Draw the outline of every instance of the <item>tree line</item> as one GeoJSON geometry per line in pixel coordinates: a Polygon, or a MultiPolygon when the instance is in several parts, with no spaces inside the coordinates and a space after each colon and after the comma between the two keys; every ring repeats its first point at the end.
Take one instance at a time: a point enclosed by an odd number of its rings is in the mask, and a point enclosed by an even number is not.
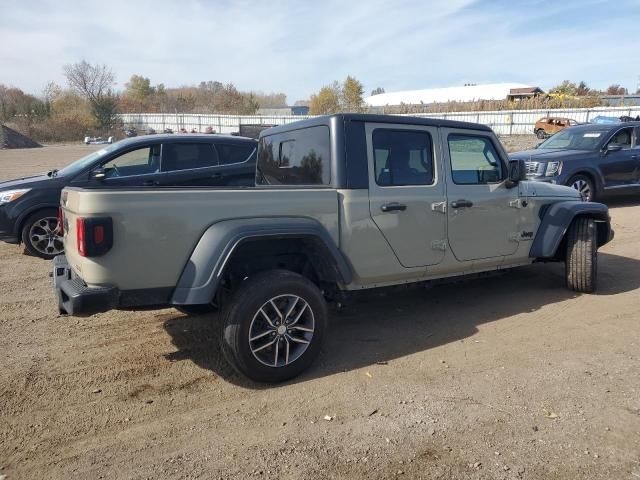
{"type": "MultiPolygon", "coordinates": [[[[67,85],[61,86],[52,82],[47,85],[40,96],[31,95],[17,88],[0,85],[0,123],[9,123],[22,132],[40,141],[59,141],[76,140],[86,135],[117,135],[122,127],[119,123],[118,113],[211,113],[248,115],[255,114],[259,108],[287,107],[287,96],[283,93],[244,92],[237,89],[233,84],[216,81],[203,81],[196,85],[168,88],[162,83],[153,84],[149,78],[136,74],[132,75],[122,91],[117,91],[114,72],[107,66],[83,61],[62,67],[67,85]]],[[[628,90],[618,84],[612,84],[605,90],[592,89],[584,81],[576,82],[565,80],[549,90],[548,94],[516,102],[506,100],[391,106],[383,108],[385,113],[415,113],[453,111],[593,107],[602,104],[601,95],[628,95],[628,90]]],[[[352,75],[341,81],[335,81],[321,88],[307,100],[298,101],[295,105],[307,105],[311,115],[369,111],[364,101],[364,85],[352,75]]],[[[385,93],[383,86],[369,92],[373,95],[385,93]]]]}

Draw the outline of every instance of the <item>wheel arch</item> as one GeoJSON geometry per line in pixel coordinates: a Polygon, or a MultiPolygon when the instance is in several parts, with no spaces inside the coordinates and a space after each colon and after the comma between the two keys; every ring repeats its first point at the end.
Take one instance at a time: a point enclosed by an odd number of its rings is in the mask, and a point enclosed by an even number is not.
{"type": "Polygon", "coordinates": [[[604,180],[601,174],[594,169],[588,168],[583,167],[571,172],[567,177],[566,184],[567,186],[571,186],[571,180],[575,177],[581,175],[585,176],[592,180],[595,190],[594,195],[594,199],[604,191],[604,180]]]}
{"type": "Polygon", "coordinates": [[[19,238],[19,242],[22,243],[22,232],[25,226],[26,221],[35,213],[42,210],[51,209],[58,211],[59,205],[45,204],[38,204],[33,206],[32,206],[20,214],[16,220],[14,230],[15,228],[15,233],[19,238]]]}
{"type": "MultiPolygon", "coordinates": [[[[210,226],[203,234],[194,249],[182,272],[171,299],[173,305],[203,304],[211,301],[224,277],[240,258],[246,258],[254,248],[263,253],[255,258],[257,268],[254,272],[268,269],[263,267],[268,264],[270,249],[264,246],[268,244],[280,253],[287,252],[313,258],[314,273],[323,281],[339,284],[349,284],[352,279],[352,269],[335,244],[327,230],[316,220],[303,217],[279,217],[275,218],[259,218],[239,219],[220,222],[210,226]]],[[[272,268],[287,268],[279,264],[275,264],[272,268]]]]}
{"type": "Polygon", "coordinates": [[[612,238],[612,231],[610,225],[610,219],[607,206],[603,204],[594,202],[564,201],[550,204],[543,212],[541,222],[531,247],[529,256],[532,258],[562,260],[562,251],[561,247],[571,224],[577,217],[587,217],[592,218],[596,221],[598,230],[598,248],[606,243],[612,238]]]}

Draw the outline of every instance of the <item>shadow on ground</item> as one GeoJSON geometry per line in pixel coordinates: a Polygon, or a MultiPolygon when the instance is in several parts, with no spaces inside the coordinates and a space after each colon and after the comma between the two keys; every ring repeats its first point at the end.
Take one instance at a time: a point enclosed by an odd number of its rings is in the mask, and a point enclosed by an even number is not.
{"type": "MultiPolygon", "coordinates": [[[[545,306],[566,300],[577,295],[564,287],[564,264],[537,264],[478,280],[464,280],[457,283],[426,288],[422,287],[402,287],[358,294],[346,308],[330,315],[329,332],[323,351],[313,367],[293,382],[299,382],[388,361],[472,336],[477,333],[479,325],[505,319],[515,315],[536,311],[545,306]]],[[[178,351],[167,355],[170,361],[190,360],[233,383],[251,389],[265,388],[265,385],[255,384],[236,373],[226,362],[218,346],[222,326],[217,315],[184,316],[177,313],[163,324],[178,351]]],[[[611,295],[638,289],[640,285],[640,261],[615,255],[599,253],[599,295],[611,295]]]]}

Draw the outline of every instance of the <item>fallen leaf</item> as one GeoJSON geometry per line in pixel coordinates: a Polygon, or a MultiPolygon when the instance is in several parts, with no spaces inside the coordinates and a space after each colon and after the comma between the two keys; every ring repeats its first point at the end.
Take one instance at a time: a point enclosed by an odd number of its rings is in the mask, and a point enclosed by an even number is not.
{"type": "Polygon", "coordinates": [[[544,415],[547,418],[554,419],[560,417],[555,412],[546,410],[547,409],[543,409],[544,415]]]}

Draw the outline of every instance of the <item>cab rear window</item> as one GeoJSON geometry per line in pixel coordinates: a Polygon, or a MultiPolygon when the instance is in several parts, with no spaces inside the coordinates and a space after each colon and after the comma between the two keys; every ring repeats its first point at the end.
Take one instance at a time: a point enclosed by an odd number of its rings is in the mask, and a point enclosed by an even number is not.
{"type": "Polygon", "coordinates": [[[258,166],[256,184],[261,185],[329,185],[331,178],[330,132],[328,126],[316,126],[267,136],[261,139],[258,150],[258,166]]]}

